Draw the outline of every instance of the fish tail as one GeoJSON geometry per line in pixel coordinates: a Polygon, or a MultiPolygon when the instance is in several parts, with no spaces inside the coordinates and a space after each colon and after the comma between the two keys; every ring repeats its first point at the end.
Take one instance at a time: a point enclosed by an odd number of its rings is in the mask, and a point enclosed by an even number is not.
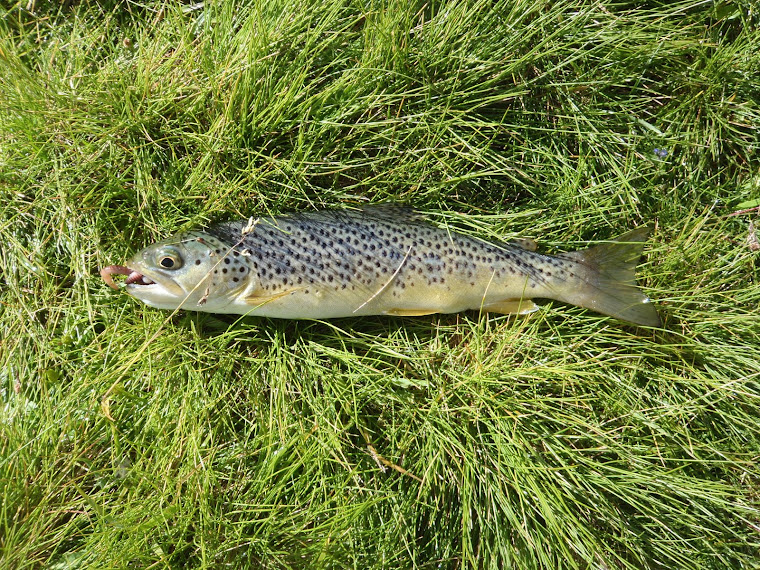
{"type": "Polygon", "coordinates": [[[635,284],[635,274],[636,266],[643,252],[644,243],[652,228],[644,226],[631,231],[605,244],[563,255],[563,257],[572,259],[585,267],[582,285],[564,299],[569,303],[639,325],[656,327],[661,325],[661,320],[655,308],[648,297],[635,284]]]}

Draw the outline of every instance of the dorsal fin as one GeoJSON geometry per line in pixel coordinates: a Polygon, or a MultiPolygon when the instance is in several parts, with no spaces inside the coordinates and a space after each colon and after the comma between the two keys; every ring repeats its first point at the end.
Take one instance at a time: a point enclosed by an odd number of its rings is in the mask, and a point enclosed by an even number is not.
{"type": "Polygon", "coordinates": [[[391,203],[381,203],[372,205],[362,206],[358,211],[368,216],[379,218],[383,218],[397,222],[418,222],[423,221],[427,218],[415,209],[407,205],[391,203]]]}
{"type": "Polygon", "coordinates": [[[420,223],[426,220],[425,216],[408,206],[391,203],[376,204],[357,207],[340,208],[296,213],[286,213],[270,218],[262,218],[262,223],[267,223],[277,226],[282,222],[289,220],[306,222],[327,223],[344,223],[349,220],[376,219],[382,221],[398,223],[420,223]]]}
{"type": "Polygon", "coordinates": [[[534,252],[537,250],[538,246],[536,241],[530,238],[514,238],[505,243],[509,245],[528,251],[534,252]]]}

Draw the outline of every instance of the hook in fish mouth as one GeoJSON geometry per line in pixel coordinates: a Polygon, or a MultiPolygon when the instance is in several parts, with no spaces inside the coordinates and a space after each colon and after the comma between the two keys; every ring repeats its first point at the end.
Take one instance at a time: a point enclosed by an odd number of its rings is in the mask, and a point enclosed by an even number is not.
{"type": "Polygon", "coordinates": [[[111,265],[101,269],[100,274],[103,279],[109,287],[118,290],[118,287],[113,278],[113,275],[126,275],[125,285],[150,285],[156,282],[137,271],[124,266],[116,265],[111,265]]]}

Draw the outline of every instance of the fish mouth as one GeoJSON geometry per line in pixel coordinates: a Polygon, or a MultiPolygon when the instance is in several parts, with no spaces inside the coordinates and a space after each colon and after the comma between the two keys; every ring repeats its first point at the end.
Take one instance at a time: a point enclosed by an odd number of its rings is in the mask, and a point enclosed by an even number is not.
{"type": "Polygon", "coordinates": [[[129,266],[113,265],[102,268],[100,274],[107,285],[116,290],[120,288],[114,280],[115,275],[125,275],[124,286],[127,293],[149,304],[162,307],[176,304],[177,300],[188,296],[182,286],[170,277],[154,271],[146,272],[138,265],[129,266]]]}
{"type": "Polygon", "coordinates": [[[114,280],[112,275],[125,275],[128,277],[124,282],[125,285],[131,285],[144,286],[155,285],[157,282],[138,271],[125,266],[111,265],[101,269],[100,274],[107,285],[113,289],[118,290],[118,286],[114,280]]]}

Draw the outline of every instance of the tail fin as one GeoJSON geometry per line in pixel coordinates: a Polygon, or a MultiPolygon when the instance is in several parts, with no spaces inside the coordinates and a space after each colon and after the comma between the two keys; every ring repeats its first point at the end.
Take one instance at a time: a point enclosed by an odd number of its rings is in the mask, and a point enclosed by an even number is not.
{"type": "Polygon", "coordinates": [[[650,232],[650,227],[642,227],[631,231],[617,238],[610,243],[602,244],[591,248],[562,255],[580,263],[586,267],[585,284],[572,298],[566,299],[570,303],[643,326],[661,326],[661,320],[655,308],[646,295],[635,285],[635,271],[636,265],[642,254],[645,240],[650,232]]]}

